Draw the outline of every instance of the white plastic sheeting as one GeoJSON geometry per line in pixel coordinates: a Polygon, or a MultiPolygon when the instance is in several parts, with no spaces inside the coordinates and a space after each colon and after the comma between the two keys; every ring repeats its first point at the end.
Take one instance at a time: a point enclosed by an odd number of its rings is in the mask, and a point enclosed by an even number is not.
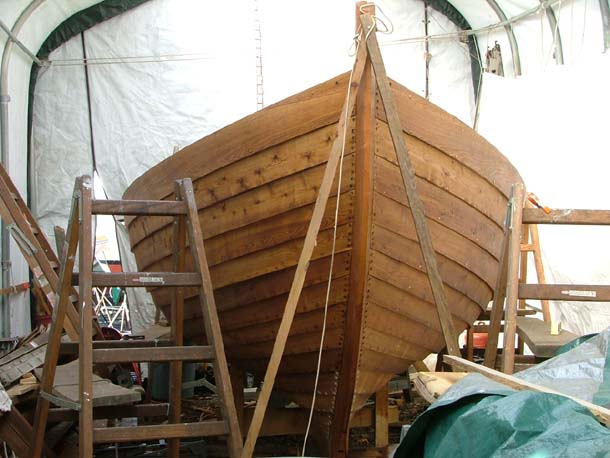
{"type": "MultiPolygon", "coordinates": [[[[604,54],[589,60],[586,65],[570,66],[550,66],[543,72],[515,79],[501,78],[486,73],[484,80],[479,131],[510,158],[522,175],[529,190],[535,193],[547,207],[558,208],[610,209],[610,183],[608,179],[607,109],[610,104],[610,92],[607,87],[610,70],[610,55],[604,54]]],[[[540,236],[548,283],[567,284],[610,284],[610,227],[539,226],[540,236]]],[[[609,303],[577,302],[555,302],[554,319],[561,320],[566,328],[578,334],[598,332],[610,326],[610,307],[609,303]]],[[[530,282],[536,282],[535,275],[530,275],[530,282]]]]}
{"type": "MultiPolygon", "coordinates": [[[[89,65],[95,164],[109,198],[117,199],[134,179],[172,152],[256,110],[256,73],[253,2],[249,0],[208,3],[191,0],[152,0],[128,12],[94,27],[84,33],[87,56],[91,59],[112,57],[167,56],[167,60],[133,64],[128,57],[123,63],[89,65]]],[[[51,236],[53,224],[65,224],[73,179],[80,174],[91,173],[92,162],[83,65],[68,65],[67,59],[83,57],[81,36],[77,36],[54,51],[49,58],[54,64],[40,75],[35,94],[32,145],[34,211],[44,230],[51,236]]],[[[294,9],[294,4],[277,0],[259,0],[263,53],[263,78],[266,104],[277,101],[350,69],[353,59],[349,54],[354,29],[354,7],[351,1],[329,3],[323,8],[294,9]]],[[[431,43],[431,99],[471,124],[473,111],[473,97],[467,46],[455,39],[431,43]]],[[[423,95],[425,86],[424,48],[421,44],[383,47],[390,76],[423,95]]],[[[395,25],[395,35],[423,36],[423,4],[417,0],[394,0],[383,4],[383,11],[395,25]]],[[[140,331],[153,322],[154,312],[149,297],[139,294],[131,297],[133,330],[140,331]]],[[[430,33],[455,32],[457,28],[441,14],[431,10],[430,33]]],[[[123,248],[124,267],[135,270],[133,260],[123,248]]],[[[127,247],[125,232],[121,228],[118,239],[127,247]]],[[[394,37],[382,35],[382,43],[394,37]]]]}
{"type": "MultiPolygon", "coordinates": [[[[130,180],[175,149],[255,109],[256,101],[253,25],[253,0],[208,3],[184,0],[154,0],[85,33],[89,57],[160,55],[164,53],[199,53],[196,61],[90,66],[96,160],[110,197],[118,197],[130,180]],[[227,72],[235,69],[233,59],[244,63],[237,72],[227,72]],[[234,98],[231,91],[243,91],[234,98]]],[[[515,80],[508,38],[503,29],[477,34],[482,54],[497,41],[501,44],[507,80],[484,75],[480,130],[516,164],[530,186],[548,206],[610,208],[601,196],[607,191],[601,172],[605,167],[603,125],[608,93],[603,75],[608,73],[607,56],[599,57],[603,50],[599,0],[566,0],[553,2],[563,46],[564,62],[573,67],[555,68],[555,35],[542,11],[514,25],[524,77],[515,80]]],[[[346,52],[353,29],[353,2],[349,0],[306,5],[274,0],[258,0],[262,22],[265,101],[271,103],[347,69],[352,64],[346,52]]],[[[33,175],[34,204],[48,233],[55,223],[65,224],[68,200],[74,177],[91,169],[82,66],[49,68],[40,77],[37,88],[32,162],[47,167],[33,175]]],[[[599,228],[541,228],[543,251],[552,282],[607,283],[606,233],[599,228]]],[[[406,45],[392,45],[393,40],[423,36],[423,2],[394,0],[379,3],[397,29],[392,36],[380,36],[390,75],[422,95],[424,87],[424,45],[420,40],[406,45]]],[[[431,63],[430,91],[432,100],[471,125],[473,107],[468,48],[454,38],[430,41],[431,63]]],[[[12,54],[9,76],[10,174],[25,195],[27,94],[30,60],[17,48],[12,54]]],[[[98,0],[34,0],[40,5],[17,35],[34,52],[50,32],[72,14],[93,4],[98,0]]],[[[559,304],[555,314],[572,331],[589,332],[601,329],[609,322],[607,305],[583,304],[559,304]]],[[[498,21],[487,1],[450,0],[475,29],[498,21]]],[[[11,299],[12,336],[25,333],[29,311],[19,298],[11,299]]],[[[509,18],[539,5],[539,0],[495,0],[509,18]]],[[[10,27],[28,3],[21,0],[2,0],[1,19],[10,27]]],[[[455,31],[455,27],[439,14],[431,10],[430,35],[455,31]]],[[[83,57],[78,37],[58,49],[50,58],[83,57]]],[[[27,278],[27,268],[14,244],[11,253],[14,282],[27,278]]],[[[0,32],[0,45],[5,44],[5,34],[0,32]]]]}

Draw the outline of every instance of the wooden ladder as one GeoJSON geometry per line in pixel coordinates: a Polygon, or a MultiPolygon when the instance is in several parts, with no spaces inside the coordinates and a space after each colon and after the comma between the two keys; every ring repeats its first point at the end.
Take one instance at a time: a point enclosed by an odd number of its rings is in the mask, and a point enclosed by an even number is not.
{"type": "MultiPolygon", "coordinates": [[[[53,306],[57,299],[60,263],[48,240],[39,226],[4,167],[0,164],[0,214],[28,264],[32,273],[34,285],[42,291],[45,299],[41,304],[47,314],[51,314],[53,306]]],[[[67,311],[67,321],[64,326],[70,338],[75,341],[78,337],[78,315],[72,302],[67,311]]],[[[74,289],[70,292],[75,304],[78,299],[78,293],[74,289]]]]}
{"type": "Polygon", "coordinates": [[[68,407],[63,401],[52,394],[56,365],[62,345],[60,341],[68,297],[74,276],[81,290],[80,322],[84,324],[79,330],[79,404],[71,407],[79,412],[79,457],[93,457],[93,443],[144,441],[156,439],[169,439],[169,456],[175,458],[179,456],[180,439],[191,437],[226,436],[230,457],[239,457],[242,449],[242,438],[237,418],[224,348],[192,185],[190,179],[178,180],[175,185],[176,201],[147,201],[125,200],[120,201],[92,200],[92,187],[90,178],[85,176],[76,180],[75,188],[67,234],[68,246],[61,267],[60,297],[51,330],[34,422],[35,436],[30,457],[41,456],[50,403],[68,407]],[[92,377],[94,364],[110,364],[133,361],[170,362],[170,390],[168,416],[168,424],[131,427],[114,427],[98,428],[93,426],[92,377]],[[92,215],[174,216],[174,272],[92,273],[93,256],[92,215]],[[174,295],[171,307],[171,340],[164,346],[155,341],[116,341],[92,342],[91,320],[93,316],[92,305],[92,286],[149,287],[174,287],[174,295]],[[216,383],[221,405],[222,420],[188,423],[181,423],[182,365],[183,361],[209,361],[213,363],[216,383]],[[199,287],[199,298],[208,345],[183,346],[184,311],[184,287],[199,287]],[[185,273],[187,237],[195,271],[185,273]],[[79,247],[79,275],[73,275],[77,247],[79,247]]]}
{"type": "Polygon", "coordinates": [[[502,358],[502,371],[510,375],[514,372],[515,350],[515,338],[517,329],[518,301],[533,300],[540,300],[543,305],[544,321],[550,321],[549,300],[573,301],[592,301],[605,302],[610,301],[610,285],[546,284],[541,263],[537,230],[533,233],[531,229],[541,224],[564,225],[601,225],[610,226],[610,211],[606,210],[557,209],[547,212],[540,208],[524,207],[525,199],[525,190],[522,184],[518,184],[513,187],[513,194],[509,206],[499,270],[491,313],[487,345],[485,353],[485,366],[493,368],[496,361],[498,337],[501,326],[502,315],[504,314],[504,344],[502,358]],[[528,251],[534,251],[535,261],[541,265],[537,267],[538,284],[527,284],[523,270],[525,259],[528,251]],[[531,245],[527,238],[531,233],[533,237],[531,245]]]}

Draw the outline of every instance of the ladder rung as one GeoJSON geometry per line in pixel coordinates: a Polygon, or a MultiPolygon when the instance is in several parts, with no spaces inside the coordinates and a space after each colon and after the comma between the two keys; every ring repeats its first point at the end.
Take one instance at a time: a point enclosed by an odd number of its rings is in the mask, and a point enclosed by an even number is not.
{"type": "Polygon", "coordinates": [[[543,209],[535,208],[525,208],[523,211],[523,224],[556,224],[579,225],[610,225],[610,211],[606,210],[561,209],[553,209],[550,213],[546,213],[543,209]]]}
{"type": "Polygon", "coordinates": [[[93,349],[93,362],[106,364],[113,363],[142,362],[190,361],[210,361],[214,359],[214,350],[212,346],[175,346],[171,347],[159,347],[153,351],[149,348],[123,348],[101,349],[93,349]]]}
{"type": "Polygon", "coordinates": [[[207,421],[195,423],[183,423],[159,425],[149,425],[133,427],[119,427],[93,428],[93,443],[144,441],[148,440],[196,437],[223,436],[229,433],[228,427],[226,421],[207,421]]]}
{"type": "Polygon", "coordinates": [[[563,284],[526,284],[520,283],[518,293],[519,299],[555,300],[574,301],[610,302],[610,286],[606,285],[585,285],[563,284]]]}
{"type": "MultiPolygon", "coordinates": [[[[201,286],[201,277],[198,273],[190,272],[186,273],[164,272],[144,272],[122,273],[102,273],[94,272],[92,275],[92,285],[99,287],[109,287],[113,286],[122,287],[147,287],[170,286],[201,286]]],[[[79,281],[78,277],[79,273],[74,273],[72,280],[72,285],[78,285],[79,281]]]]}
{"type": "Polygon", "coordinates": [[[535,251],[536,247],[532,244],[522,244],[520,248],[521,252],[528,252],[535,251]]]}
{"type": "MultiPolygon", "coordinates": [[[[94,419],[119,418],[138,417],[136,418],[149,417],[167,417],[169,407],[169,403],[156,403],[154,404],[120,405],[106,406],[94,406],[93,415],[94,419]]],[[[79,421],[78,412],[68,408],[50,408],[48,415],[48,422],[73,421],[79,421]]]]}
{"type": "Polygon", "coordinates": [[[92,200],[92,214],[97,215],[155,215],[159,216],[186,215],[186,206],[183,201],[143,200],[92,200]]]}
{"type": "MultiPolygon", "coordinates": [[[[172,342],[168,340],[147,340],[136,339],[132,340],[103,340],[93,341],[93,349],[104,349],[127,348],[131,349],[138,348],[163,348],[173,346],[172,342]]],[[[60,348],[60,355],[78,355],[79,342],[62,342],[60,348]]]]}

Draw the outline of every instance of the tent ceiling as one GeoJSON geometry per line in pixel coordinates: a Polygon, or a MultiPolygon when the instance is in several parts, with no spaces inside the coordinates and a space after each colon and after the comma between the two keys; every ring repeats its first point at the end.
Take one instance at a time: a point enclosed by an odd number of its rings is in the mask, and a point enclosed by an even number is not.
{"type": "MultiPolygon", "coordinates": [[[[540,10],[544,10],[549,29],[555,38],[557,49],[555,56],[557,63],[562,63],[561,42],[561,26],[557,24],[556,10],[567,4],[579,2],[579,0],[422,0],[434,8],[442,10],[442,5],[447,4],[459,13],[473,31],[487,31],[488,27],[506,23],[497,27],[504,30],[507,42],[510,46],[516,74],[520,73],[519,57],[517,52],[518,44],[512,29],[511,20],[527,13],[534,14],[540,10]]],[[[108,0],[101,2],[93,0],[35,0],[28,2],[21,0],[3,0],[3,9],[0,15],[0,21],[10,29],[15,28],[17,38],[24,41],[25,45],[36,53],[44,38],[49,34],[62,22],[71,16],[95,4],[119,5],[126,2],[119,0],[108,0]],[[28,28],[25,22],[37,22],[36,33],[31,33],[24,37],[21,28],[28,28]],[[23,19],[23,24],[18,24],[19,18],[23,19]]],[[[600,16],[599,26],[602,30],[604,49],[610,47],[610,8],[607,0],[580,0],[592,7],[599,8],[600,16]]]]}

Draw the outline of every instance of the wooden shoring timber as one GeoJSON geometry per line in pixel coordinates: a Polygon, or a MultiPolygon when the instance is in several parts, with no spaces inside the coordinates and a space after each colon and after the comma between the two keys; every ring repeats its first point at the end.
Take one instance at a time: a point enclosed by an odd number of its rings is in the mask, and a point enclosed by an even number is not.
{"type": "Polygon", "coordinates": [[[378,42],[375,33],[375,26],[373,18],[369,15],[362,15],[361,18],[370,60],[374,71],[377,85],[386,116],[392,140],[399,164],[404,185],[410,206],[428,277],[436,305],[441,326],[449,354],[457,356],[461,354],[459,348],[454,324],[448,306],[447,299],[439,269],[422,202],[417,190],[415,175],[402,133],[402,129],[383,62],[378,42]]]}
{"type": "Polygon", "coordinates": [[[610,409],[605,408],[589,402],[540,385],[535,384],[475,363],[473,363],[462,358],[449,355],[445,355],[444,359],[446,363],[461,371],[479,373],[493,380],[506,385],[517,390],[529,390],[562,396],[572,400],[585,407],[595,416],[597,420],[606,425],[610,425],[610,409]]]}
{"type": "Polygon", "coordinates": [[[306,275],[328,200],[339,162],[344,139],[344,128],[355,105],[356,97],[366,61],[366,46],[360,46],[356,58],[352,72],[352,78],[349,95],[344,104],[337,127],[337,135],[332,145],[330,153],[307,232],[283,315],[265,375],[263,384],[243,449],[242,458],[250,458],[253,453],[256,440],[259,434],[279,366],[286,344],[306,275]]]}
{"type": "Polygon", "coordinates": [[[523,208],[525,197],[525,188],[523,183],[515,183],[513,190],[510,224],[510,237],[508,245],[506,297],[504,333],[504,345],[502,359],[502,368],[505,373],[512,374],[514,370],[515,340],[516,332],[516,325],[518,298],[520,255],[522,224],[523,208]]]}

